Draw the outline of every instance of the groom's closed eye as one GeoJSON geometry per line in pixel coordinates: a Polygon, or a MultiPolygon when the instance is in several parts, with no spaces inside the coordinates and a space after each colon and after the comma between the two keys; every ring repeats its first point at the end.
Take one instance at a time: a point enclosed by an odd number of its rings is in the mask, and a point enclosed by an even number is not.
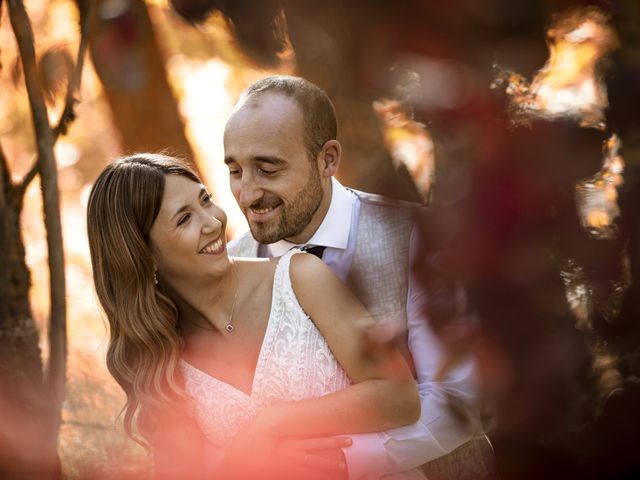
{"type": "Polygon", "coordinates": [[[276,174],[282,171],[286,167],[287,163],[286,161],[277,157],[256,157],[256,168],[260,174],[267,176],[271,176],[276,174]]]}

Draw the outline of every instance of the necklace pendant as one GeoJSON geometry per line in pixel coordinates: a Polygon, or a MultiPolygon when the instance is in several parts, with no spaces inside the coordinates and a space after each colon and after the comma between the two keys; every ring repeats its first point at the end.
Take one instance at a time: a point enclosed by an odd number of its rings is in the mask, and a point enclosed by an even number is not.
{"type": "Polygon", "coordinates": [[[232,333],[234,330],[234,326],[229,323],[227,323],[224,328],[228,333],[232,333]]]}

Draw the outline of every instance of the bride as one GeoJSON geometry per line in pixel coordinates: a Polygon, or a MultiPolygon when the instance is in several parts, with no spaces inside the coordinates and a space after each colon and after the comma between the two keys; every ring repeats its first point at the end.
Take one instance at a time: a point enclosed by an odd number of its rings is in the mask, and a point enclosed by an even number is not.
{"type": "Polygon", "coordinates": [[[325,264],[314,256],[294,250],[277,259],[238,259],[227,256],[225,235],[226,217],[193,171],[178,159],[158,154],[138,154],[115,161],[102,172],[92,189],[88,206],[88,231],[95,286],[110,326],[107,366],[127,395],[123,421],[127,433],[153,449],[159,478],[201,478],[207,464],[215,464],[214,478],[320,478],[333,463],[323,457],[300,452],[298,457],[285,447],[288,438],[311,438],[379,431],[415,422],[419,417],[419,399],[411,374],[399,353],[392,348],[372,349],[366,333],[373,323],[366,310],[325,264]],[[213,454],[204,450],[205,443],[217,446],[213,454]]]}

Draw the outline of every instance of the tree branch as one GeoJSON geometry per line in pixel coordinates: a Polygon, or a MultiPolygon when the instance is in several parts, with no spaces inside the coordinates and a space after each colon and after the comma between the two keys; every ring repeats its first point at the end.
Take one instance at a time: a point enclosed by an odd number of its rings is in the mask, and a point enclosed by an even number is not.
{"type": "MultiPolygon", "coordinates": [[[[76,117],[74,108],[78,101],[76,97],[80,89],[82,73],[87,50],[89,43],[89,31],[95,3],[94,1],[89,1],[87,11],[81,14],[81,35],[74,70],[70,79],[65,99],[65,106],[56,126],[53,130],[53,142],[55,143],[59,136],[66,134],[69,125],[76,117]]],[[[19,195],[23,195],[30,184],[39,172],[39,162],[37,159],[31,168],[23,178],[21,184],[16,188],[19,195]]]]}
{"type": "MultiPolygon", "coordinates": [[[[56,126],[53,130],[53,142],[55,142],[60,135],[66,134],[69,125],[76,117],[74,110],[75,106],[78,102],[77,95],[80,89],[82,73],[87,50],[89,43],[89,31],[95,3],[94,1],[89,1],[87,12],[81,12],[81,36],[74,69],[67,89],[67,93],[65,99],[65,106],[56,126]]],[[[37,159],[31,168],[24,177],[20,185],[17,186],[17,191],[19,195],[23,195],[31,182],[39,172],[39,161],[37,159]]]]}
{"type": "Polygon", "coordinates": [[[19,196],[23,196],[31,182],[36,177],[39,172],[39,162],[37,158],[33,163],[32,167],[30,169],[25,175],[22,180],[20,184],[16,185],[16,191],[19,196]]]}
{"type": "Polygon", "coordinates": [[[53,130],[54,142],[61,135],[66,134],[68,126],[76,117],[74,110],[75,105],[79,102],[76,97],[80,89],[81,79],[86,52],[88,48],[90,35],[89,32],[94,9],[95,1],[89,1],[85,12],[80,11],[81,17],[80,28],[81,34],[75,67],[68,85],[65,103],[65,106],[57,125],[53,130]]]}
{"type": "Polygon", "coordinates": [[[64,260],[58,186],[56,165],[53,150],[54,141],[43,96],[38,84],[35,50],[31,25],[22,0],[8,0],[10,21],[19,49],[36,137],[38,161],[42,185],[45,227],[47,232],[48,255],[50,275],[50,294],[51,300],[49,326],[50,357],[47,384],[51,394],[53,411],[52,440],[56,441],[60,426],[60,416],[64,394],[66,365],[66,314],[64,260]]]}

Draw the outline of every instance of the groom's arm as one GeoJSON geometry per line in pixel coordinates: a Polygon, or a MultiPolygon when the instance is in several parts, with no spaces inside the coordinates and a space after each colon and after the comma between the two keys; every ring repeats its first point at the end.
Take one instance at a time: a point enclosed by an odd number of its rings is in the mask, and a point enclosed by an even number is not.
{"type": "MultiPolygon", "coordinates": [[[[407,304],[408,330],[408,342],[415,366],[421,405],[421,419],[414,424],[378,433],[351,436],[353,443],[352,447],[344,449],[350,480],[377,479],[384,474],[395,473],[418,467],[450,452],[471,439],[480,429],[479,387],[475,361],[471,356],[460,362],[441,379],[436,379],[436,374],[445,358],[444,348],[431,328],[429,320],[425,315],[427,294],[416,279],[410,277],[407,304]]],[[[418,243],[416,235],[412,235],[411,259],[415,258],[418,243]]],[[[467,321],[462,318],[451,321],[467,321]]]]}
{"type": "Polygon", "coordinates": [[[478,414],[475,408],[474,368],[472,362],[465,362],[448,375],[447,380],[439,382],[427,380],[418,384],[422,411],[420,420],[414,424],[379,433],[352,435],[352,447],[344,449],[350,480],[377,479],[384,474],[395,473],[418,467],[452,451],[469,440],[478,432],[479,426],[478,414]],[[461,413],[468,417],[467,421],[461,421],[456,413],[461,413]]]}
{"type": "Polygon", "coordinates": [[[458,378],[451,379],[446,382],[426,382],[419,385],[422,409],[421,419],[414,424],[379,433],[352,435],[352,447],[344,449],[350,480],[377,479],[384,474],[395,473],[418,467],[452,451],[469,440],[478,432],[479,423],[472,407],[465,405],[473,396],[465,387],[465,383],[472,383],[465,372],[465,367],[461,367],[458,378]],[[476,417],[467,422],[461,422],[451,408],[449,395],[455,396],[456,401],[463,405],[463,409],[476,417]]]}

